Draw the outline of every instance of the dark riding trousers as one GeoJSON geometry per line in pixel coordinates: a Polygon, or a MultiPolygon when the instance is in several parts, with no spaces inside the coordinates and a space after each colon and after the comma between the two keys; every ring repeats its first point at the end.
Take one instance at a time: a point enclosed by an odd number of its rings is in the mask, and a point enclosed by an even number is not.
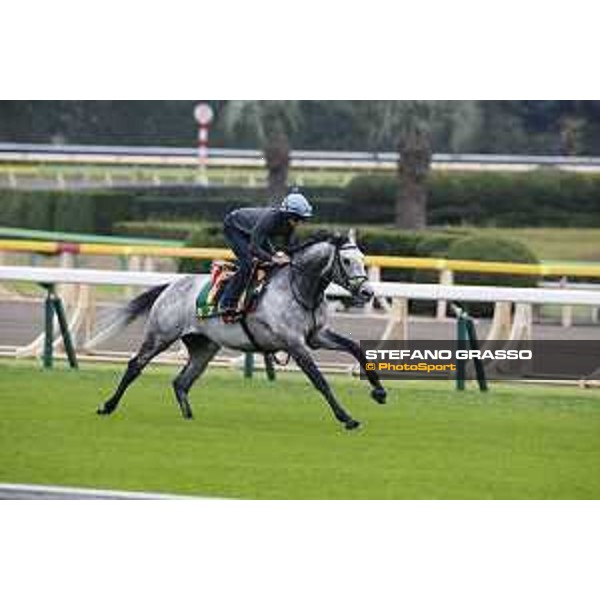
{"type": "Polygon", "coordinates": [[[278,246],[288,251],[296,245],[297,241],[293,228],[289,223],[289,215],[276,208],[242,208],[229,213],[224,220],[224,235],[237,259],[238,269],[226,287],[221,302],[222,308],[234,308],[251,275],[253,258],[257,258],[266,262],[270,261],[278,246]]]}

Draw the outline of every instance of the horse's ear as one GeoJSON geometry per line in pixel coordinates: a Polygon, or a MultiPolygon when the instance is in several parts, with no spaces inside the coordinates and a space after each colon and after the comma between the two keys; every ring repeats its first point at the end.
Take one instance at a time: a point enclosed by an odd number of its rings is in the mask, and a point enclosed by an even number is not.
{"type": "Polygon", "coordinates": [[[338,247],[339,248],[347,244],[350,240],[348,235],[340,231],[336,231],[332,238],[332,243],[338,247]]]}
{"type": "Polygon", "coordinates": [[[351,228],[348,233],[348,236],[347,236],[350,243],[355,244],[356,244],[356,240],[355,229],[353,228],[351,228]]]}

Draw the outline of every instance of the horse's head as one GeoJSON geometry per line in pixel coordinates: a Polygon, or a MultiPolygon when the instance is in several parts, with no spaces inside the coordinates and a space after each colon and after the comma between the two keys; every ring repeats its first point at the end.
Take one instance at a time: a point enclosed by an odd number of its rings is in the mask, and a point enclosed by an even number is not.
{"type": "Polygon", "coordinates": [[[351,229],[347,236],[342,236],[338,235],[333,238],[333,243],[336,248],[332,268],[332,281],[350,292],[354,298],[358,300],[362,303],[370,301],[374,295],[374,291],[368,280],[364,262],[364,255],[358,247],[355,238],[354,233],[351,229]]]}

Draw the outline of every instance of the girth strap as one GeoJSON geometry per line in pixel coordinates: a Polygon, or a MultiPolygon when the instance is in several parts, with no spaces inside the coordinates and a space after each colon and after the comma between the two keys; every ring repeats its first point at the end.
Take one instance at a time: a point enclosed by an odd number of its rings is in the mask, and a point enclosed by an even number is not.
{"type": "Polygon", "coordinates": [[[246,335],[253,346],[256,352],[262,352],[262,351],[254,336],[250,330],[247,323],[247,315],[243,314],[239,322],[246,335]]]}

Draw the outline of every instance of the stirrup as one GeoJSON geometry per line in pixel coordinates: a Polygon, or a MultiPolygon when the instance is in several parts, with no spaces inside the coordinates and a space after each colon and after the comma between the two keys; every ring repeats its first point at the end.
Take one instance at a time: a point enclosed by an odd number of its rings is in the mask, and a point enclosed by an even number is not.
{"type": "Polygon", "coordinates": [[[242,313],[233,308],[229,308],[224,310],[220,314],[222,319],[225,324],[233,324],[239,321],[242,317],[242,313]]]}

